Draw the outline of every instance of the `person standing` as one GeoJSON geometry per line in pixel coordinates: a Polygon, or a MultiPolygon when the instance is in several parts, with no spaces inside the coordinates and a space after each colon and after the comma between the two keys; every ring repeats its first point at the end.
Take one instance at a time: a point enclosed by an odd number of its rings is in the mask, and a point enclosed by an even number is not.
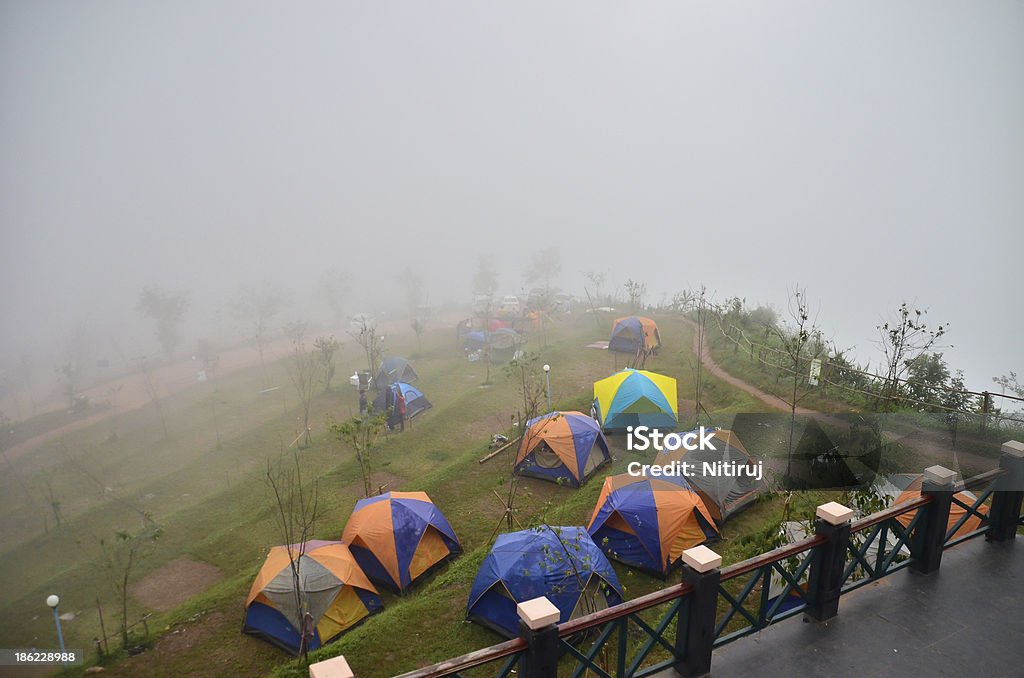
{"type": "Polygon", "coordinates": [[[405,427],[406,411],[406,400],[400,388],[396,388],[395,397],[395,409],[398,416],[398,422],[400,427],[400,431],[404,431],[405,427]]]}

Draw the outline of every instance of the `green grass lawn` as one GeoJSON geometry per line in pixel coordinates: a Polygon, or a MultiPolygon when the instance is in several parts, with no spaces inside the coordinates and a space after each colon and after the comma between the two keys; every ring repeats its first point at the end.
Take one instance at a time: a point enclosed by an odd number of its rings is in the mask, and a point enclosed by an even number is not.
{"type": "MultiPolygon", "coordinates": [[[[183,555],[218,567],[225,578],[169,613],[155,614],[148,624],[153,632],[199,628],[195,641],[168,654],[156,650],[141,656],[159,656],[159,667],[147,664],[146,672],[157,675],[220,674],[226,667],[243,674],[305,675],[284,653],[240,633],[244,597],[269,548],[280,542],[263,476],[268,460],[279,458],[300,430],[298,401],[281,365],[269,365],[270,394],[260,368],[237,372],[163,399],[171,439],[165,441],[153,406],[74,432],[15,461],[26,488],[8,475],[0,479],[0,578],[0,644],[7,647],[52,646],[54,630],[43,599],[54,591],[62,596],[61,610],[77,613],[64,627],[68,646],[89,649],[100,630],[95,600],[103,602],[108,635],[115,626],[115,599],[99,542],[119,528],[137,529],[144,510],[165,528],[162,537],[133,573],[135,581],[183,555]],[[59,501],[64,524],[56,529],[45,482],[59,501]]],[[[492,433],[506,430],[521,401],[513,383],[497,365],[491,369],[491,385],[484,387],[485,366],[465,361],[447,324],[427,331],[419,348],[412,333],[389,335],[388,353],[413,357],[421,389],[435,406],[400,433],[385,437],[376,451],[378,476],[391,490],[425,490],[447,515],[462,543],[465,553],[402,597],[384,594],[385,610],[316,654],[321,657],[344,653],[359,676],[389,675],[498,642],[498,636],[463,620],[469,587],[500,523],[504,508],[495,495],[509,483],[511,452],[480,465],[492,433]]],[[[314,443],[300,453],[306,479],[316,478],[326,513],[316,537],[337,540],[363,486],[354,456],[327,433],[328,418],[345,419],[357,409],[357,394],[343,379],[361,366],[362,354],[350,339],[336,359],[339,377],[332,392],[320,394],[314,403],[314,443]]],[[[556,408],[589,410],[593,381],[614,372],[614,356],[584,346],[611,331],[581,316],[550,326],[545,347],[536,338],[526,347],[551,366],[552,397],[556,408]]],[[[516,507],[520,524],[587,524],[602,483],[598,476],[578,490],[526,478],[519,482],[516,507]]],[[[677,317],[657,317],[666,348],[647,367],[677,377],[681,401],[694,398],[695,357],[691,351],[692,330],[677,317]]],[[[751,555],[742,537],[781,517],[781,499],[769,497],[729,523],[718,548],[729,563],[751,555]]],[[[712,417],[727,423],[730,413],[758,407],[751,397],[712,379],[705,379],[702,400],[712,417]]],[[[629,598],[660,588],[665,582],[615,565],[629,598]]],[[[600,474],[622,472],[634,455],[623,450],[624,436],[612,437],[615,461],[600,474]]],[[[136,658],[110,667],[112,673],[131,676],[139,672],[136,658]]],[[[796,504],[802,513],[812,512],[820,497],[807,495],[796,504]]],[[[149,611],[132,599],[129,614],[132,620],[149,611]]]]}

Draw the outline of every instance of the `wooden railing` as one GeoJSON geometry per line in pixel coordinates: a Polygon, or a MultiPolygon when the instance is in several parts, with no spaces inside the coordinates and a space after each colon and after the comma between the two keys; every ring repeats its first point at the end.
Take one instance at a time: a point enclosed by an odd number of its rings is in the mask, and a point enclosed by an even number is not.
{"type": "Polygon", "coordinates": [[[1000,467],[957,484],[937,485],[925,482],[921,496],[860,519],[834,524],[818,518],[815,535],[726,567],[701,573],[683,564],[683,582],[568,622],[536,630],[525,629],[519,638],[404,674],[399,678],[438,678],[442,676],[488,675],[504,678],[516,671],[519,678],[547,678],[559,674],[577,678],[587,673],[608,678],[641,678],[672,668],[684,675],[701,675],[709,670],[712,649],[800,613],[820,621],[836,616],[841,595],[907,567],[928,575],[940,566],[942,550],[982,534],[995,541],[1011,540],[1024,522],[1020,512],[1024,494],[1024,457],[1004,453],[1000,467]],[[950,506],[956,504],[967,512],[954,526],[948,525],[950,506]],[[955,536],[969,518],[978,517],[980,525],[965,535],[955,536]],[[972,503],[956,498],[956,492],[982,489],[972,503]],[[550,648],[538,655],[537,647],[550,648]]]}

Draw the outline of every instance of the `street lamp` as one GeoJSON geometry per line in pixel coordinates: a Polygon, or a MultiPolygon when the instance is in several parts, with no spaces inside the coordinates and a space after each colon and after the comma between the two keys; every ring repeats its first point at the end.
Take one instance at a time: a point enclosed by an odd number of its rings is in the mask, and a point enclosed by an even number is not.
{"type": "Polygon", "coordinates": [[[60,621],[58,611],[58,606],[60,601],[58,596],[52,594],[46,598],[46,603],[53,611],[60,649],[62,655],[65,651],[65,648],[60,621]]]}
{"type": "Polygon", "coordinates": [[[548,409],[550,412],[552,408],[551,399],[550,374],[550,364],[544,364],[543,369],[545,373],[546,380],[547,392],[548,409]]]}

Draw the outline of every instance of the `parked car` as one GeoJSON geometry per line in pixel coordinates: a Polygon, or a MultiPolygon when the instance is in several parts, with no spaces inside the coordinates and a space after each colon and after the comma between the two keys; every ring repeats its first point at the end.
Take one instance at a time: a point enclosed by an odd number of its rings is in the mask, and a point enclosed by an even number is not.
{"type": "Polygon", "coordinates": [[[521,315],[521,306],[518,297],[511,295],[505,295],[498,304],[496,315],[500,317],[516,317],[521,315]]]}

